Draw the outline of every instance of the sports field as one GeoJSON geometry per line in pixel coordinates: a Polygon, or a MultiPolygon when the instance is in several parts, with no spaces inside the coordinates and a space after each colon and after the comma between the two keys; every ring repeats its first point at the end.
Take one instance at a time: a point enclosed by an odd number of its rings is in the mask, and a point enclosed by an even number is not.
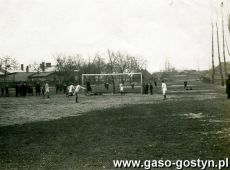
{"type": "Polygon", "coordinates": [[[79,95],[80,103],[75,103],[74,97],[66,98],[63,94],[51,95],[51,99],[45,99],[41,97],[30,96],[25,98],[8,97],[8,98],[0,97],[0,169],[12,169],[16,168],[21,169],[114,169],[112,160],[119,159],[138,159],[143,160],[148,159],[168,159],[172,160],[181,159],[211,159],[218,160],[230,156],[230,102],[226,99],[223,88],[194,81],[192,83],[193,90],[185,90],[178,82],[169,84],[168,89],[168,99],[164,101],[159,88],[154,88],[154,95],[128,94],[124,96],[114,95],[90,96],[79,95]]]}

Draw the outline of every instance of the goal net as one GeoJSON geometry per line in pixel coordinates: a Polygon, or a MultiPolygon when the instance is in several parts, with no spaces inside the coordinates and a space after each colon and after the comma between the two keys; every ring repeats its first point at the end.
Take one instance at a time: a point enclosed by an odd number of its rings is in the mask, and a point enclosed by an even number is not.
{"type": "Polygon", "coordinates": [[[118,93],[120,92],[119,87],[120,84],[123,83],[124,91],[126,93],[142,93],[142,73],[114,73],[112,74],[82,74],[82,86],[86,86],[86,87],[90,85],[91,91],[89,92],[96,93],[101,93],[99,94],[106,93],[118,93]]]}

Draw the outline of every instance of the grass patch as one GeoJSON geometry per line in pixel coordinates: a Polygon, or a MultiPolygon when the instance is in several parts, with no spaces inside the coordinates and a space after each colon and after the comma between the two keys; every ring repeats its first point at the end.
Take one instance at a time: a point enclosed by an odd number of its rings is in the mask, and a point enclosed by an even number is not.
{"type": "Polygon", "coordinates": [[[68,117],[56,120],[0,127],[0,164],[3,169],[17,168],[34,169],[92,169],[113,168],[112,160],[117,159],[168,159],[172,160],[179,159],[222,159],[230,156],[229,122],[224,120],[230,119],[229,109],[230,110],[229,101],[217,99],[211,99],[198,101],[192,100],[168,101],[155,104],[144,104],[128,105],[118,108],[108,108],[103,110],[91,111],[81,116],[73,117],[68,117]],[[190,113],[202,113],[202,117],[197,120],[183,115],[190,113]]]}

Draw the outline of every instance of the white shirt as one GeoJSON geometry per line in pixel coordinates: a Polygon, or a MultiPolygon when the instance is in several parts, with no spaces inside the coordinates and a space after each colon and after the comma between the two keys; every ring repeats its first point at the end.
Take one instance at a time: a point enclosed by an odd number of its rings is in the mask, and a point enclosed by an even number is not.
{"type": "Polygon", "coordinates": [[[45,92],[49,92],[49,86],[47,82],[45,85],[45,92]]]}
{"type": "Polygon", "coordinates": [[[162,83],[162,91],[167,91],[167,87],[166,83],[162,83]]]}
{"type": "Polygon", "coordinates": [[[72,94],[74,86],[72,85],[70,85],[68,89],[70,94],[71,92],[72,94]]]}
{"type": "Polygon", "coordinates": [[[123,91],[124,88],[122,83],[120,83],[119,87],[120,85],[120,91],[123,91]]]}
{"type": "Polygon", "coordinates": [[[78,93],[82,87],[83,90],[84,88],[85,90],[85,88],[79,85],[78,84],[75,88],[75,93],[78,93]]]}

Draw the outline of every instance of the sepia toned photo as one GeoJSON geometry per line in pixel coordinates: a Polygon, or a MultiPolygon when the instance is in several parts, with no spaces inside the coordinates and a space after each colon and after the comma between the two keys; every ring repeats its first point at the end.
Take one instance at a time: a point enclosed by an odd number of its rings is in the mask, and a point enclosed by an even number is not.
{"type": "Polygon", "coordinates": [[[207,170],[218,169],[230,169],[230,30],[230,0],[19,0],[0,0],[0,170],[75,170],[156,169],[182,170],[187,169],[207,170]]]}

